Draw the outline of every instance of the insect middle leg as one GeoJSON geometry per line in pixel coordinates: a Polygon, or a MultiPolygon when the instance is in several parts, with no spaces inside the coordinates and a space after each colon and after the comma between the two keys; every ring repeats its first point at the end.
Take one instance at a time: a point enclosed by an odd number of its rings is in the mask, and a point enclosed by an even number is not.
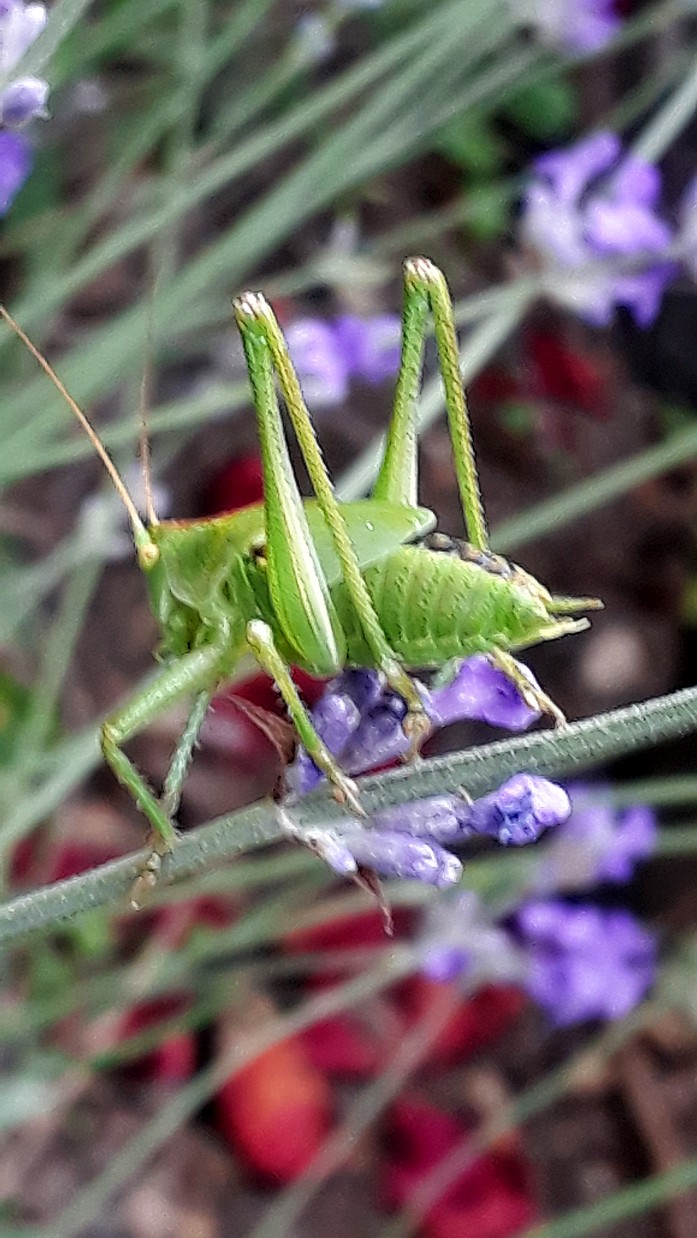
{"type": "Polygon", "coordinates": [[[261,620],[251,620],[247,627],[247,641],[262,669],[273,678],[281,694],[301,742],[313,761],[325,774],[332,785],[337,799],[346,803],[356,815],[366,816],[359,802],[356,784],[344,773],[336,760],[319,736],[300,697],[287,665],[277,649],[270,626],[261,620]]]}
{"type": "MultiPolygon", "coordinates": [[[[151,886],[159,869],[161,857],[171,849],[176,839],[176,832],[169,812],[176,803],[182,775],[188,763],[195,739],[192,726],[187,726],[182,743],[178,745],[166,784],[165,803],[161,802],[147,784],[143,776],[123,750],[122,745],[152,722],[161,712],[181,698],[192,693],[210,693],[220,679],[219,666],[221,659],[220,651],[211,646],[190,653],[165,668],[155,680],[103,722],[100,736],[103,755],[118,780],[130,793],[150,824],[153,832],[153,850],[136,885],[132,901],[136,905],[141,883],[151,886]]],[[[200,726],[203,697],[199,695],[191,720],[200,726]]]]}

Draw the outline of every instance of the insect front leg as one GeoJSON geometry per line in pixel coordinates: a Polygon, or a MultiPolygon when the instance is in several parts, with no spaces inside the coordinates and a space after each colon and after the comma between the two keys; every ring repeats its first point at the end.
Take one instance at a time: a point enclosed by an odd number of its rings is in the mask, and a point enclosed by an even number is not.
{"type": "Polygon", "coordinates": [[[260,620],[251,620],[247,626],[247,641],[262,669],[273,678],[280,691],[302,744],[315,764],[324,772],[331,784],[338,802],[347,804],[354,813],[361,816],[366,815],[360,804],[357,786],[342,770],[339,764],[319,736],[294,684],[289,668],[277,650],[270,625],[260,620]]]}
{"type": "MultiPolygon", "coordinates": [[[[127,789],[147,819],[153,831],[153,850],[135,884],[131,898],[132,906],[139,906],[142,894],[154,884],[163,856],[171,849],[176,839],[176,832],[167,809],[176,804],[181,781],[196,738],[192,727],[187,726],[182,743],[177,748],[166,786],[165,805],[156,797],[137,768],[123,750],[122,745],[148,725],[168,707],[192,692],[210,692],[220,677],[218,673],[220,654],[213,646],[187,654],[177,662],[167,666],[155,680],[109,717],[102,725],[100,736],[103,755],[120,783],[127,789]]],[[[200,726],[202,697],[198,697],[192,719],[200,726]]]]}
{"type": "MultiPolygon", "coordinates": [[[[310,534],[289,460],[274,388],[275,370],[319,507],[331,535],[349,597],[357,615],[376,668],[384,674],[390,686],[404,699],[408,707],[407,727],[416,750],[431,727],[418,691],[391,648],[376,612],[327,471],[288,350],[272,310],[261,294],[246,293],[235,301],[235,315],[242,336],[255,400],[264,465],[268,573],[270,592],[285,635],[292,648],[319,650],[331,674],[331,662],[341,666],[340,632],[310,534]]],[[[324,669],[318,658],[315,669],[324,669]]]]}

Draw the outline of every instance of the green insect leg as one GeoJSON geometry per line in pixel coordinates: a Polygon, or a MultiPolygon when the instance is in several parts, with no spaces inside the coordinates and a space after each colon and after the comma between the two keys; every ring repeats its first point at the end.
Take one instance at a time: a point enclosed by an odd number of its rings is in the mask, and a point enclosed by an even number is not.
{"type": "MultiPolygon", "coordinates": [[[[220,656],[218,649],[209,648],[191,653],[169,666],[149,685],[103,723],[100,736],[103,755],[118,780],[129,792],[147,819],[153,831],[153,850],[136,882],[131,900],[133,906],[140,906],[140,896],[146,887],[152,886],[159,870],[162,856],[172,849],[177,834],[165,807],[148,786],[142,775],[123,750],[122,745],[142,730],[164,710],[183,696],[210,688],[220,677],[217,672],[220,656]]],[[[172,765],[170,787],[175,790],[183,773],[184,749],[179,745],[172,765]]],[[[188,727],[186,733],[189,757],[196,737],[189,739],[190,731],[188,727]]]]}
{"type": "Polygon", "coordinates": [[[195,746],[213,695],[212,690],[206,689],[197,695],[185,727],[174,751],[164,783],[161,804],[163,811],[170,821],[177,814],[180,804],[183,785],[190,766],[195,746]]]}
{"type": "Polygon", "coordinates": [[[359,802],[356,784],[345,774],[316,731],[294,683],[287,665],[276,648],[272,631],[268,624],[260,620],[251,620],[247,626],[247,641],[262,669],[273,678],[279,689],[301,742],[316,765],[324,772],[331,784],[338,802],[346,803],[356,815],[366,816],[359,802]]]}
{"type": "Polygon", "coordinates": [[[373,490],[373,498],[414,507],[418,505],[418,469],[417,404],[421,383],[424,348],[429,301],[427,290],[420,282],[410,279],[412,260],[405,265],[402,323],[401,355],[392,415],[389,426],[383,459],[373,490]]]}
{"type": "Polygon", "coordinates": [[[404,265],[404,300],[401,362],[392,421],[389,432],[385,456],[374,492],[375,497],[415,503],[414,480],[416,476],[416,404],[420,382],[427,309],[432,311],[447,410],[454,463],[469,542],[479,550],[489,550],[489,544],[477,475],[471,430],[460,371],[458,343],[450,294],[444,276],[429,259],[417,257],[408,259],[404,265]]]}
{"type": "Polygon", "coordinates": [[[499,668],[516,687],[525,702],[529,707],[551,716],[556,726],[566,725],[565,715],[546,693],[531,683],[524,668],[510,653],[497,649],[487,651],[487,655],[493,664],[499,668]]]}
{"type": "MultiPolygon", "coordinates": [[[[262,438],[279,433],[276,424],[272,425],[273,409],[270,390],[274,368],[286,404],[320,510],[331,534],[347,591],[360,622],[376,668],[384,674],[389,684],[405,701],[409,711],[405,726],[411,737],[414,751],[430,731],[430,723],[415,685],[396,657],[381,625],[360,568],[339,503],[336,498],[285,341],[271,308],[261,294],[246,293],[235,301],[235,313],[247,354],[262,438]]],[[[309,536],[296,519],[295,536],[291,541],[286,533],[294,534],[290,518],[278,546],[271,532],[268,538],[267,553],[270,574],[274,555],[290,554],[287,579],[292,582],[298,576],[292,561],[297,553],[309,558],[305,541],[309,536]]],[[[281,466],[276,474],[275,459],[265,455],[265,484],[269,481],[274,488],[269,497],[287,494],[290,482],[283,456],[275,443],[273,449],[281,466]]],[[[315,581],[315,573],[309,572],[302,593],[302,611],[305,621],[321,611],[321,600],[315,581]]],[[[285,633],[293,646],[295,632],[286,628],[285,633]]],[[[322,594],[327,596],[326,582],[322,581],[322,594]]]]}

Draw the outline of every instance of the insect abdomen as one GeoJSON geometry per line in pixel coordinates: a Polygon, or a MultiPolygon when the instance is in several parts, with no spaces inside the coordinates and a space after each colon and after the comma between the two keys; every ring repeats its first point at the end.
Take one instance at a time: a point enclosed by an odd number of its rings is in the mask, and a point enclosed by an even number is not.
{"type": "MultiPolygon", "coordinates": [[[[452,658],[464,657],[496,647],[506,650],[526,642],[544,617],[534,599],[502,575],[490,572],[478,564],[416,546],[403,546],[365,570],[364,575],[378,615],[391,647],[407,667],[415,668],[439,665],[452,658]]],[[[347,598],[344,586],[339,584],[331,591],[347,638],[349,662],[354,665],[370,665],[370,658],[360,627],[347,598]]]]}

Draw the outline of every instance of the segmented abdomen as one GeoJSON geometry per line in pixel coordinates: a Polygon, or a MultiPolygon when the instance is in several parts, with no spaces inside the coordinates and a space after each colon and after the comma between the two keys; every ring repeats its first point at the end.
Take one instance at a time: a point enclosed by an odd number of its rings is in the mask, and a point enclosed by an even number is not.
{"type": "MultiPolygon", "coordinates": [[[[364,570],[364,576],[390,646],[407,667],[415,668],[441,664],[451,658],[464,657],[494,648],[508,649],[523,643],[539,621],[533,601],[507,579],[471,562],[416,546],[404,546],[364,570]]],[[[349,664],[361,666],[372,665],[359,623],[348,601],[344,584],[332,587],[332,595],[347,638],[349,664]]]]}

